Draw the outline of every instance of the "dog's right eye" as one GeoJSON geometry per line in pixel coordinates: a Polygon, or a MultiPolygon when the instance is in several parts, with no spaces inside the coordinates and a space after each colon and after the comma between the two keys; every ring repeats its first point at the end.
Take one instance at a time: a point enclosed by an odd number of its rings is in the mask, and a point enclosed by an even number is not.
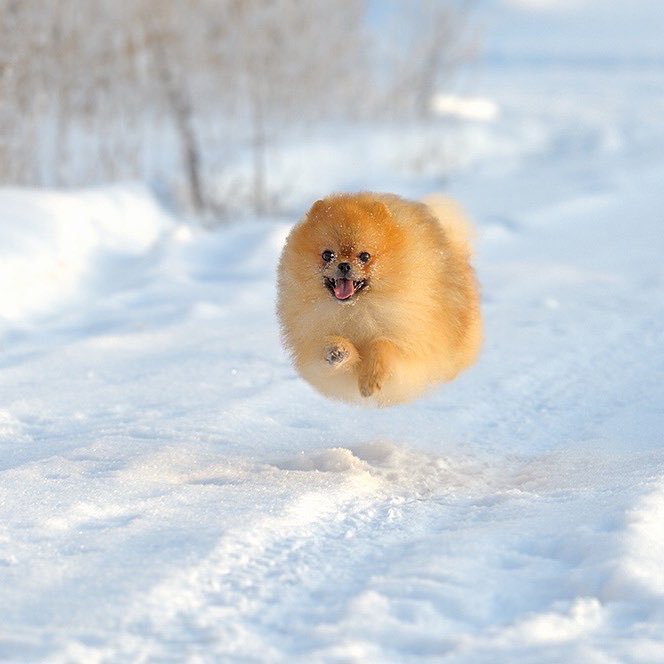
{"type": "Polygon", "coordinates": [[[333,260],[335,256],[334,252],[330,250],[324,250],[321,255],[323,259],[325,262],[329,262],[333,260]]]}

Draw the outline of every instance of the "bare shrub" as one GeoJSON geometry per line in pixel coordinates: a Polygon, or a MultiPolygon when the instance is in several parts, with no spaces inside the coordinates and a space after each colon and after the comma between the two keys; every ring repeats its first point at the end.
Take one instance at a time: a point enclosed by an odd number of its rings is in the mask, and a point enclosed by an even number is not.
{"type": "Polygon", "coordinates": [[[178,202],[198,214],[224,215],[226,193],[214,183],[233,155],[248,151],[251,161],[248,195],[255,214],[268,213],[274,200],[268,180],[268,156],[280,137],[297,126],[311,131],[329,121],[351,122],[360,118],[426,116],[431,96],[467,55],[467,3],[426,0],[394,4],[396,24],[373,33],[366,24],[366,0],[173,0],[0,0],[0,182],[37,185],[73,186],[126,178],[166,182],[171,191],[186,191],[178,202]]]}

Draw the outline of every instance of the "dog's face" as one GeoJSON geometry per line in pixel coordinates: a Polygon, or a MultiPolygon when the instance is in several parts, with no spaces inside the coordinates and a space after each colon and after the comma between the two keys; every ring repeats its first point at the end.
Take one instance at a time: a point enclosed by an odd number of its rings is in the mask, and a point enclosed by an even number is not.
{"type": "Polygon", "coordinates": [[[286,266],[291,274],[296,274],[301,287],[306,288],[308,297],[324,298],[328,301],[344,305],[353,304],[382,290],[394,281],[395,272],[403,268],[399,259],[400,234],[385,203],[368,198],[360,200],[346,196],[334,196],[315,203],[294,235],[290,251],[286,252],[284,261],[298,264],[286,266]]]}
{"type": "Polygon", "coordinates": [[[369,278],[367,265],[371,258],[371,254],[364,250],[353,257],[353,249],[340,248],[336,254],[334,250],[328,249],[324,250],[321,255],[324,263],[323,272],[323,282],[325,286],[338,301],[348,301],[368,285],[369,278]]]}

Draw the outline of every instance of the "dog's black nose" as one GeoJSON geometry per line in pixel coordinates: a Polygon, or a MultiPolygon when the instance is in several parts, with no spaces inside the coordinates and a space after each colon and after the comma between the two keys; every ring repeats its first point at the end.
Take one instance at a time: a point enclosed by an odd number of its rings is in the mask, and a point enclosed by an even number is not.
{"type": "Polygon", "coordinates": [[[338,269],[344,276],[348,274],[351,271],[352,267],[349,263],[345,262],[338,264],[338,269]]]}

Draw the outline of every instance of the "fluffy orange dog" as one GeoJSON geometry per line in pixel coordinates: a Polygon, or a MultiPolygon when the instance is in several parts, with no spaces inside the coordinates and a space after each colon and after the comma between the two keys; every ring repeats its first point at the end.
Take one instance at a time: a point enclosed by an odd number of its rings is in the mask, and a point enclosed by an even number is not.
{"type": "Polygon", "coordinates": [[[481,343],[481,324],[477,283],[471,266],[468,225],[452,201],[437,196],[426,204],[413,202],[388,194],[359,193],[334,195],[316,202],[301,222],[292,229],[281,256],[278,279],[278,310],[284,343],[301,375],[324,395],[349,402],[385,406],[410,401],[438,382],[450,380],[475,360],[481,343]]]}

